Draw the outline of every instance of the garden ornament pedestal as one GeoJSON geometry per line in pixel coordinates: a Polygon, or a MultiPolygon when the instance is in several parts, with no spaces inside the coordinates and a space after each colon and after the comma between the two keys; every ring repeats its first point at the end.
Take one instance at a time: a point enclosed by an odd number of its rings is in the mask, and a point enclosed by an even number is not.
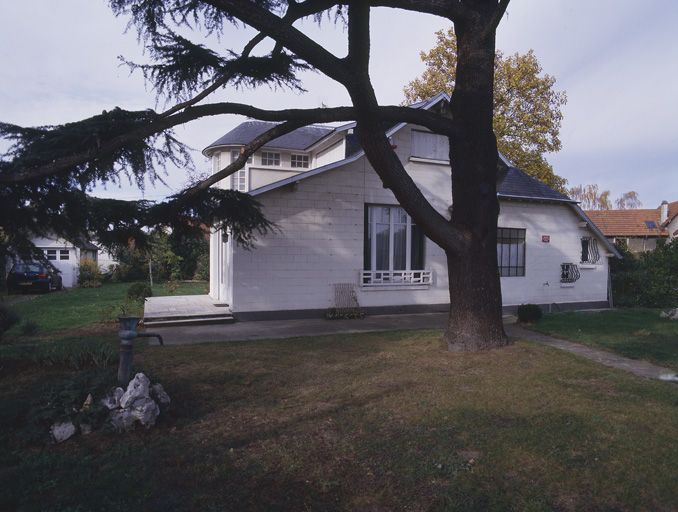
{"type": "Polygon", "coordinates": [[[120,348],[118,374],[118,381],[121,386],[126,387],[130,382],[133,360],[133,343],[135,338],[144,337],[152,337],[157,338],[160,344],[165,346],[161,335],[155,333],[143,332],[138,332],[137,327],[141,317],[129,316],[118,318],[120,329],[118,334],[120,339],[120,348]]]}

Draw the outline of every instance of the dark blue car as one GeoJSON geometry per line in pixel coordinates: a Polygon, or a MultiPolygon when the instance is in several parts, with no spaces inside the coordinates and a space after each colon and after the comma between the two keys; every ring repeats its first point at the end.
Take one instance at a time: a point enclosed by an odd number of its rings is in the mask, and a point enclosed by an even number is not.
{"type": "Polygon", "coordinates": [[[49,292],[49,291],[62,289],[62,277],[55,269],[41,263],[33,262],[23,262],[14,264],[9,273],[7,279],[7,285],[9,293],[25,290],[49,292]]]}

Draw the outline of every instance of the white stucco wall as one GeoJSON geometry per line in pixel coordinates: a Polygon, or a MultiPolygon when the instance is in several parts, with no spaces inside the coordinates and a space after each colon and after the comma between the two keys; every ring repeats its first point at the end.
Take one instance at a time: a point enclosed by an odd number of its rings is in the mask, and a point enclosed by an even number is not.
{"type": "MultiPolygon", "coordinates": [[[[268,219],[277,224],[281,231],[259,239],[251,251],[234,248],[232,259],[232,308],[235,313],[246,312],[315,309],[324,309],[334,306],[334,283],[355,283],[359,304],[364,307],[445,304],[449,301],[445,254],[439,247],[427,240],[425,248],[425,268],[433,271],[433,285],[420,289],[408,288],[392,289],[360,288],[358,275],[363,268],[364,218],[365,204],[397,204],[391,192],[385,188],[364,157],[345,166],[257,196],[268,219]]],[[[602,258],[597,265],[581,269],[581,278],[574,285],[560,286],[560,263],[580,263],[581,237],[593,235],[587,229],[580,227],[580,220],[567,205],[502,201],[499,227],[526,228],[526,276],[501,278],[504,304],[606,301],[607,297],[607,261],[602,241],[598,242],[602,258]],[[550,243],[541,242],[542,235],[550,235],[550,243]]],[[[442,214],[447,216],[451,198],[449,166],[434,163],[408,161],[411,141],[409,130],[404,128],[393,139],[397,152],[406,163],[406,168],[422,191],[442,214]]]]}

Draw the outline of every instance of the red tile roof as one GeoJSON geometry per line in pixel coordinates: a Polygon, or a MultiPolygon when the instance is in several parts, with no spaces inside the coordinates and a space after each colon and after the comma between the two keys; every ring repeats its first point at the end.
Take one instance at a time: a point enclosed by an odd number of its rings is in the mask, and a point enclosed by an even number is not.
{"type": "MultiPolygon", "coordinates": [[[[659,207],[656,209],[637,209],[615,210],[592,210],[586,211],[587,216],[596,224],[606,237],[623,236],[633,236],[666,237],[668,234],[665,228],[661,226],[660,217],[661,211],[659,207]],[[655,228],[650,228],[646,223],[647,221],[654,222],[655,228]]],[[[675,208],[675,214],[678,214],[678,201],[670,204],[675,208]]],[[[669,219],[673,218],[669,213],[669,219]]]]}

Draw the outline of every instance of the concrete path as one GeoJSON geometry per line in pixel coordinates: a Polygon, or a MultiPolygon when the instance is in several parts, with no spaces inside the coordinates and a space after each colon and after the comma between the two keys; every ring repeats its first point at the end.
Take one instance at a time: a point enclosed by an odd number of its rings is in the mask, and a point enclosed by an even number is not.
{"type": "Polygon", "coordinates": [[[167,345],[263,339],[275,339],[306,336],[314,336],[331,334],[373,332],[393,330],[424,329],[442,329],[445,325],[447,313],[430,313],[432,314],[386,315],[369,316],[363,319],[345,320],[308,319],[288,320],[250,321],[237,322],[233,324],[223,324],[177,327],[154,327],[148,330],[161,334],[167,345]]]}
{"type": "Polygon", "coordinates": [[[637,376],[646,378],[671,381],[678,381],[678,377],[673,370],[655,365],[651,363],[639,360],[631,359],[606,351],[593,348],[577,343],[557,338],[532,331],[517,325],[506,325],[506,331],[509,336],[534,341],[578,355],[607,366],[627,371],[637,376]]]}

